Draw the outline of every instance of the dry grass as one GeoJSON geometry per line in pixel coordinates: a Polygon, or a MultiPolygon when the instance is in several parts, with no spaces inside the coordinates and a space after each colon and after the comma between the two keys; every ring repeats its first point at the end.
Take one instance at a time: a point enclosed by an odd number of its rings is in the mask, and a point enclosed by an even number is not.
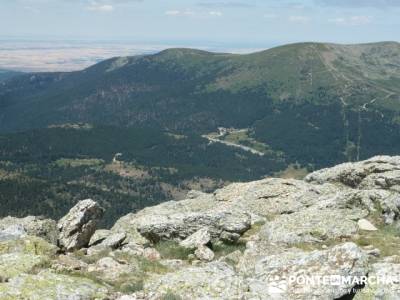
{"type": "Polygon", "coordinates": [[[306,168],[302,168],[296,165],[291,164],[284,170],[274,174],[275,177],[277,177],[285,179],[302,179],[309,173],[307,169],[306,168]]]}
{"type": "Polygon", "coordinates": [[[366,246],[371,245],[380,250],[382,256],[384,257],[396,255],[400,255],[400,250],[399,246],[400,242],[400,234],[397,228],[390,226],[385,226],[380,229],[381,230],[368,232],[365,231],[360,233],[359,237],[353,241],[360,246],[366,246]]]}
{"type": "Polygon", "coordinates": [[[176,259],[187,260],[189,255],[194,253],[194,251],[185,248],[180,246],[177,242],[171,241],[164,241],[157,243],[155,247],[156,249],[160,254],[162,258],[167,259],[176,259]]]}
{"type": "Polygon", "coordinates": [[[144,179],[149,178],[151,177],[147,171],[143,168],[136,166],[132,164],[120,162],[119,161],[115,161],[110,164],[109,164],[105,167],[105,171],[111,172],[116,174],[122,177],[125,177],[139,179],[144,179]]]}

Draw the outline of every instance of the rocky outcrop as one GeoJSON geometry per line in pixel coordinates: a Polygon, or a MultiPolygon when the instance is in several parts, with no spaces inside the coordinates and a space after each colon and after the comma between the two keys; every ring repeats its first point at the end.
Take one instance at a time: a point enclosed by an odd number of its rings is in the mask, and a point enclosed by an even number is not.
{"type": "Polygon", "coordinates": [[[89,244],[89,246],[94,246],[102,243],[107,237],[111,235],[111,231],[110,230],[102,229],[98,229],[100,230],[96,230],[90,239],[89,244]]]}
{"type": "Polygon", "coordinates": [[[97,229],[96,225],[103,211],[93,200],[80,201],[56,226],[54,221],[33,217],[19,219],[8,217],[0,221],[0,299],[11,299],[207,299],[325,299],[330,300],[348,297],[358,299],[399,299],[400,293],[399,280],[391,282],[358,284],[366,278],[400,276],[399,230],[400,226],[400,157],[379,156],[362,162],[344,164],[312,173],[302,180],[268,178],[250,183],[233,183],[210,194],[190,191],[186,200],[168,202],[123,216],[111,229],[97,229]]]}
{"type": "Polygon", "coordinates": [[[197,258],[202,261],[211,261],[213,260],[215,256],[214,252],[207,247],[203,245],[201,246],[199,246],[194,253],[197,258]]]}
{"type": "Polygon", "coordinates": [[[107,289],[99,284],[89,279],[69,276],[52,272],[48,270],[45,270],[37,274],[22,274],[9,280],[9,281],[0,285],[0,299],[40,299],[63,300],[72,299],[76,300],[99,299],[106,299],[107,289]]]}
{"type": "Polygon", "coordinates": [[[360,219],[357,223],[358,226],[360,230],[369,231],[376,231],[378,230],[372,223],[365,219],[360,219]]]}
{"type": "Polygon", "coordinates": [[[207,244],[211,241],[211,236],[206,228],[202,228],[193,234],[188,237],[180,243],[181,246],[188,249],[195,249],[199,247],[199,246],[203,246],[207,244]]]}
{"type": "Polygon", "coordinates": [[[59,232],[59,246],[67,251],[72,251],[77,250],[88,245],[90,240],[96,229],[97,223],[103,214],[103,210],[95,201],[88,199],[79,202],[70,210],[68,214],[61,219],[57,224],[59,232]]]}
{"type": "Polygon", "coordinates": [[[393,157],[387,156],[377,156],[365,161],[354,163],[346,163],[338,165],[334,167],[317,171],[306,176],[305,181],[316,184],[333,183],[354,189],[363,191],[359,194],[369,197],[370,209],[371,205],[381,210],[385,223],[390,224],[399,218],[400,214],[400,156],[393,157]]]}
{"type": "MultiPolygon", "coordinates": [[[[278,254],[262,256],[256,259],[255,263],[250,265],[245,266],[245,274],[247,275],[250,294],[258,299],[337,299],[351,293],[356,284],[354,282],[355,279],[366,277],[368,273],[368,260],[366,254],[358,247],[352,243],[345,244],[336,246],[331,249],[310,252],[296,251],[289,250],[278,254]],[[338,278],[349,278],[349,282],[332,282],[338,278]]],[[[242,262],[242,266],[248,263],[245,257],[242,262]]]]}
{"type": "Polygon", "coordinates": [[[317,171],[306,176],[305,181],[312,182],[320,184],[328,182],[335,183],[339,183],[352,188],[367,189],[382,189],[400,192],[400,157],[381,156],[377,156],[367,160],[354,163],[346,163],[338,165],[332,168],[324,169],[317,171]]]}
{"type": "Polygon", "coordinates": [[[216,239],[227,238],[238,239],[240,235],[249,229],[251,220],[249,215],[245,213],[233,212],[210,211],[187,213],[176,213],[168,216],[156,214],[156,210],[154,213],[149,215],[144,218],[136,220],[136,225],[138,229],[139,233],[151,241],[156,242],[164,240],[183,240],[202,228],[207,228],[212,238],[216,239]]]}
{"type": "Polygon", "coordinates": [[[29,216],[25,218],[21,218],[7,217],[0,220],[0,240],[4,240],[8,237],[19,237],[25,235],[35,236],[40,237],[46,240],[51,243],[56,244],[58,237],[57,225],[54,220],[46,219],[38,217],[29,216]]]}
{"type": "Polygon", "coordinates": [[[378,263],[372,264],[369,275],[368,274],[369,280],[367,284],[364,289],[359,292],[355,297],[354,300],[375,299],[400,299],[400,265],[399,261],[400,257],[391,257],[378,263]]]}
{"type": "Polygon", "coordinates": [[[111,257],[105,257],[100,259],[95,263],[88,267],[88,273],[101,274],[102,279],[109,282],[115,282],[119,280],[121,276],[129,276],[129,274],[134,274],[136,270],[135,267],[129,264],[124,264],[120,263],[111,257]]]}
{"type": "Polygon", "coordinates": [[[292,244],[308,242],[321,242],[332,239],[350,238],[358,232],[358,228],[356,220],[363,216],[356,213],[358,211],[332,209],[322,210],[313,208],[309,208],[299,212],[287,215],[281,215],[277,217],[263,226],[260,232],[260,237],[265,239],[272,243],[280,243],[292,244]]]}
{"type": "Polygon", "coordinates": [[[219,299],[223,300],[240,299],[246,294],[248,287],[243,278],[238,275],[232,267],[225,263],[219,262],[213,262],[203,266],[197,267],[190,267],[179,270],[176,272],[150,278],[144,286],[144,291],[147,299],[160,299],[171,292],[175,294],[177,299],[181,298],[184,299],[206,299],[215,300],[219,299]]]}

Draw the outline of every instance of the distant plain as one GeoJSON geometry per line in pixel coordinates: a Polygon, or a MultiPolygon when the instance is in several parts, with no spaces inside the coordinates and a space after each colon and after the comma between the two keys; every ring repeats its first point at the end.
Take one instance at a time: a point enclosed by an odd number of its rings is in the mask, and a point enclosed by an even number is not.
{"type": "Polygon", "coordinates": [[[105,43],[99,42],[65,41],[0,40],[0,69],[6,69],[27,72],[43,72],[66,71],[73,71],[80,70],[106,59],[117,56],[124,56],[153,53],[169,46],[166,45],[142,45],[135,43],[109,42],[105,43]]]}
{"type": "Polygon", "coordinates": [[[208,46],[174,43],[157,43],[125,41],[92,41],[70,40],[48,40],[0,39],[0,69],[28,72],[55,72],[74,71],[81,70],[109,58],[121,56],[129,56],[155,53],[168,48],[187,47],[219,52],[248,53],[260,50],[266,48],[254,47],[254,48],[219,45],[208,46]]]}

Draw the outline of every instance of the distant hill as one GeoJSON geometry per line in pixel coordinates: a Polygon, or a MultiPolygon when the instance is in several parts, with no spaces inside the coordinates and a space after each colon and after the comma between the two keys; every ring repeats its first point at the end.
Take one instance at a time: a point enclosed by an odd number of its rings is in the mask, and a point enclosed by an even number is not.
{"type": "MultiPolygon", "coordinates": [[[[400,44],[392,41],[372,44],[346,45],[311,43],[292,44],[248,55],[213,53],[191,49],[169,49],[153,55],[113,58],[81,71],[68,73],[41,73],[18,76],[0,84],[0,130],[6,138],[0,138],[0,152],[4,152],[4,142],[9,139],[16,141],[21,138],[18,133],[28,137],[23,145],[11,143],[7,151],[14,154],[2,159],[19,163],[21,153],[34,157],[35,164],[42,164],[36,156],[37,149],[29,147],[41,139],[36,130],[50,130],[72,124],[88,124],[94,128],[105,126],[120,130],[152,130],[177,137],[193,137],[179,142],[182,153],[174,163],[167,161],[160,165],[183,175],[171,185],[177,187],[196,175],[186,171],[199,164],[204,167],[203,178],[226,181],[232,180],[232,173],[236,173],[235,180],[255,179],[286,169],[315,169],[343,162],[365,159],[377,154],[399,155],[400,147],[400,44]],[[262,156],[229,146],[231,142],[266,153],[262,156]],[[197,159],[198,152],[185,153],[191,146],[203,151],[201,163],[197,159]],[[218,156],[207,148],[218,146],[218,156]],[[221,135],[219,127],[232,128],[221,135]],[[215,164],[224,156],[224,164],[215,164]],[[215,138],[225,142],[216,144],[215,138]],[[23,149],[36,149],[28,153],[23,149]],[[236,164],[237,169],[233,170],[231,164],[236,164]]],[[[50,164],[63,157],[68,158],[103,159],[106,166],[113,161],[109,156],[105,159],[97,152],[71,154],[60,147],[50,164]]],[[[154,168],[157,164],[148,163],[164,153],[158,152],[140,163],[154,168]]],[[[72,145],[78,148],[87,137],[79,136],[72,145]]],[[[121,152],[118,141],[114,140],[111,153],[121,152]]],[[[116,132],[103,133],[103,140],[112,139],[116,132]]],[[[69,172],[65,171],[59,178],[64,184],[69,172]]],[[[90,147],[101,149],[103,144],[95,142],[90,147]]],[[[135,163],[137,153],[130,156],[129,163],[135,163]]],[[[175,149],[167,144],[166,153],[175,149]]],[[[101,180],[96,180],[96,188],[101,187],[101,180]]],[[[41,141],[47,146],[50,139],[41,141]]],[[[166,195],[157,199],[162,202],[166,195]]],[[[121,138],[129,138],[125,133],[121,138]]],[[[153,175],[158,180],[161,175],[153,175]]],[[[30,167],[31,162],[22,168],[30,167]]]]}
{"type": "Polygon", "coordinates": [[[83,71],[68,73],[44,73],[19,76],[0,88],[0,130],[4,132],[46,127],[52,124],[74,123],[79,122],[128,127],[145,126],[160,128],[182,133],[189,132],[206,133],[215,131],[217,127],[252,128],[257,139],[285,152],[294,159],[319,165],[332,164],[348,159],[365,158],[375,154],[374,147],[392,154],[397,150],[397,142],[389,142],[391,138],[398,140],[396,129],[399,123],[400,97],[400,44],[391,42],[373,44],[343,45],[310,43],[294,44],[246,55],[221,54],[189,49],[171,49],[152,55],[116,58],[105,61],[83,71]],[[307,143],[308,154],[303,158],[292,152],[307,143]]]}

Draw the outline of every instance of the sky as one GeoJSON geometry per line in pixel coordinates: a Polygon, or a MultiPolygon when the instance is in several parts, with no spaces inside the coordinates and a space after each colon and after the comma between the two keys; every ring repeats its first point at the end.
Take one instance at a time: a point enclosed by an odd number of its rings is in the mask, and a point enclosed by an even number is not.
{"type": "Polygon", "coordinates": [[[192,46],[208,46],[217,45],[228,48],[265,48],[282,44],[305,41],[312,41],[346,43],[354,43],[384,41],[400,41],[400,0],[213,0],[37,0],[0,0],[0,39],[13,39],[78,40],[125,41],[151,43],[162,43],[192,46]]]}

